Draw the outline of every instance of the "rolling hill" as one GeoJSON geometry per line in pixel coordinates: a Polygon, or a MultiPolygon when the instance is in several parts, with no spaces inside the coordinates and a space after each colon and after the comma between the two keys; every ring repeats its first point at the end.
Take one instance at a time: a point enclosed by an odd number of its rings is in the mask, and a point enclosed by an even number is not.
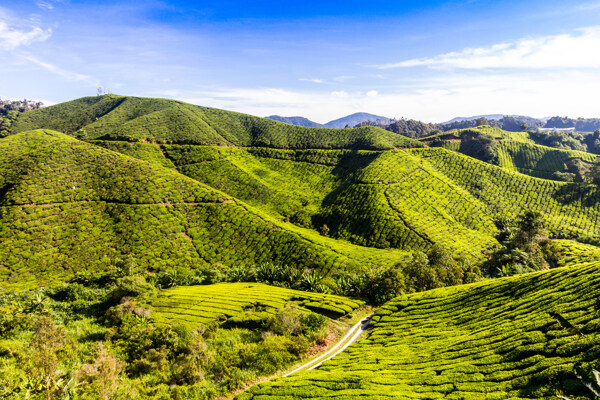
{"type": "MultiPolygon", "coordinates": [[[[77,368],[90,368],[93,341],[100,340],[128,362],[118,384],[135,385],[143,395],[170,398],[216,397],[242,388],[245,383],[276,372],[305,356],[310,344],[326,336],[299,337],[297,324],[303,318],[315,327],[327,320],[307,310],[338,318],[373,300],[368,292],[405,293],[377,309],[368,336],[318,369],[260,384],[238,397],[242,400],[392,398],[504,399],[551,398],[557,394],[584,399],[587,390],[577,376],[588,377],[600,354],[600,324],[596,294],[600,291],[600,247],[576,242],[596,243],[600,233],[600,189],[593,183],[550,180],[573,159],[594,162],[592,154],[540,146],[527,132],[512,133],[489,127],[452,131],[416,140],[374,127],[339,129],[298,127],[266,119],[169,100],[108,95],[84,98],[18,115],[0,144],[0,355],[10,361],[0,367],[1,371],[17,371],[32,332],[31,318],[46,317],[66,326],[78,358],[65,369],[64,378],[78,376],[77,368]],[[482,266],[498,242],[503,221],[517,219],[526,209],[540,212],[550,233],[555,257],[552,270],[417,293],[415,280],[426,280],[436,264],[412,262],[443,247],[463,266],[482,266]],[[284,280],[260,278],[262,268],[314,281],[314,289],[365,297],[357,299],[289,289],[284,280]],[[218,282],[230,273],[250,273],[238,282],[172,287],[182,282],[175,279],[181,271],[225,275],[200,282],[218,282]],[[496,163],[484,162],[473,141],[485,135],[495,150],[496,163]],[[126,262],[138,268],[118,269],[126,262]]],[[[13,388],[33,384],[27,372],[7,377],[13,388]]],[[[452,273],[445,264],[441,273],[452,273]]]]}
{"type": "Polygon", "coordinates": [[[48,130],[19,133],[0,140],[0,227],[0,265],[3,284],[29,287],[60,279],[67,279],[79,270],[103,270],[120,258],[132,256],[139,265],[156,270],[222,263],[232,265],[237,263],[252,264],[269,261],[316,268],[325,274],[332,268],[351,263],[391,264],[403,256],[400,252],[363,248],[321,236],[313,231],[282,222],[225,194],[167,168],[133,158],[48,130]]]}
{"type": "Polygon", "coordinates": [[[401,296],[384,305],[373,318],[373,327],[367,336],[335,358],[325,363],[319,370],[307,371],[261,384],[238,396],[239,400],[259,399],[266,400],[375,398],[380,399],[515,399],[541,398],[550,399],[561,393],[571,398],[591,398],[585,382],[593,381],[592,370],[600,353],[600,317],[598,310],[597,294],[600,289],[600,263],[592,263],[491,281],[401,296]]]}
{"type": "Polygon", "coordinates": [[[526,132],[510,132],[487,126],[474,128],[449,131],[419,139],[424,143],[430,146],[436,146],[459,152],[477,158],[479,149],[476,143],[476,139],[483,135],[495,138],[497,146],[495,150],[497,154],[497,164],[503,168],[520,172],[535,177],[547,179],[556,179],[556,172],[562,173],[567,172],[567,165],[570,160],[579,159],[586,163],[591,164],[597,159],[597,155],[581,151],[553,148],[539,144],[526,132]]]}
{"type": "MultiPolygon", "coordinates": [[[[136,98],[109,95],[82,99],[23,114],[12,127],[14,131],[47,125],[62,129],[70,135],[87,141],[77,143],[95,153],[101,147],[153,164],[156,171],[172,174],[185,182],[196,182],[203,188],[227,197],[228,201],[256,214],[267,223],[304,238],[317,248],[299,264],[307,267],[315,263],[325,273],[348,264],[373,265],[392,265],[410,251],[427,251],[435,244],[440,244],[456,256],[478,263],[486,259],[485,250],[498,244],[496,223],[499,218],[514,218],[527,209],[541,211],[553,236],[561,237],[595,236],[599,234],[600,194],[595,185],[551,181],[522,174],[545,177],[564,164],[565,160],[580,153],[558,150],[536,145],[527,133],[512,133],[489,127],[448,132],[416,141],[375,128],[334,130],[295,127],[246,115],[184,104],[169,100],[136,98]],[[493,166],[462,154],[452,147],[466,135],[483,133],[495,137],[501,150],[500,166],[493,166]],[[440,143],[459,152],[434,147],[423,149],[417,146],[440,143]],[[248,121],[264,129],[246,129],[248,121]],[[184,113],[189,116],[186,127],[181,129],[184,113]]],[[[214,246],[196,244],[204,239],[191,234],[186,216],[169,217],[181,220],[176,231],[193,238],[182,246],[184,256],[203,263],[299,262],[280,253],[291,254],[290,250],[279,249],[269,256],[258,250],[216,250],[223,243],[226,247],[239,242],[233,227],[216,236],[214,246]]],[[[107,258],[122,257],[128,250],[116,250],[110,245],[107,258]]],[[[166,251],[162,264],[173,266],[166,251]]],[[[117,231],[136,230],[140,227],[124,226],[117,231]]],[[[18,134],[2,140],[18,142],[18,134]]],[[[162,232],[157,228],[145,228],[144,232],[162,232]]],[[[215,221],[230,214],[214,215],[215,221]]],[[[581,156],[587,160],[591,157],[582,152],[581,156]]]]}
{"type": "Polygon", "coordinates": [[[280,116],[276,115],[266,116],[265,118],[293,125],[308,127],[316,127],[321,128],[325,127],[324,125],[314,122],[304,117],[299,116],[287,117],[280,116]]]}
{"type": "Polygon", "coordinates": [[[376,127],[365,127],[341,130],[294,126],[263,118],[205,107],[196,106],[172,100],[105,95],[84,98],[25,113],[11,126],[10,133],[16,133],[38,129],[49,129],[62,132],[84,140],[121,140],[135,142],[190,144],[218,146],[252,146],[282,148],[365,149],[388,149],[397,147],[422,146],[419,142],[376,127]]]}

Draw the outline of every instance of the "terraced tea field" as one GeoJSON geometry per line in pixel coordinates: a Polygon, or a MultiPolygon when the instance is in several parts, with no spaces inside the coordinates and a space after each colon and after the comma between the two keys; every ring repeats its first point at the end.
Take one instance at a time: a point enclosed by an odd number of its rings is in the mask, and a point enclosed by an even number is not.
{"type": "Polygon", "coordinates": [[[373,327],[368,335],[316,370],[304,372],[258,385],[238,396],[238,400],[347,399],[523,399],[531,398],[555,399],[558,393],[577,398],[589,398],[590,392],[574,374],[575,365],[585,377],[590,375],[592,367],[599,369],[600,351],[600,262],[590,263],[491,281],[400,296],[383,306],[373,318],[373,327]]]}
{"type": "Polygon", "coordinates": [[[165,290],[153,304],[154,319],[158,322],[169,323],[177,322],[193,325],[208,325],[223,321],[234,322],[253,321],[257,323],[270,315],[276,314],[278,310],[290,306],[296,306],[302,310],[315,312],[334,317],[342,316],[350,313],[365,303],[360,300],[355,300],[339,296],[306,292],[258,283],[218,283],[220,284],[179,287],[165,290]]]}
{"type": "Polygon", "coordinates": [[[254,146],[280,148],[365,149],[385,149],[410,146],[423,146],[419,142],[376,127],[366,127],[347,129],[305,128],[244,114],[188,104],[172,100],[105,95],[79,99],[23,114],[11,128],[11,133],[18,133],[36,129],[50,129],[66,133],[84,140],[116,140],[136,142],[192,144],[218,146],[254,146]]]}
{"type": "Polygon", "coordinates": [[[485,205],[486,211],[491,215],[505,215],[513,217],[525,209],[535,210],[544,214],[550,229],[555,232],[561,232],[576,235],[584,234],[595,235],[599,233],[600,201],[600,192],[596,185],[559,182],[535,178],[475,160],[461,154],[441,149],[429,149],[423,150],[416,149],[408,151],[421,156],[423,160],[455,183],[464,188],[485,205]]]}
{"type": "Polygon", "coordinates": [[[406,254],[398,251],[364,248],[322,236],[314,231],[286,223],[177,172],[152,163],[137,160],[52,131],[37,131],[10,136],[0,140],[0,244],[0,278],[5,284],[25,287],[70,278],[75,272],[85,269],[91,272],[105,269],[123,255],[131,255],[139,266],[161,270],[172,268],[209,265],[216,263],[252,265],[267,262],[297,265],[301,268],[315,268],[325,275],[331,270],[350,264],[366,265],[392,265],[406,254]]]}
{"type": "Polygon", "coordinates": [[[522,143],[511,141],[501,141],[499,144],[499,165],[507,169],[515,170],[528,175],[546,179],[552,179],[555,172],[561,172],[566,171],[566,165],[568,160],[577,158],[589,163],[593,163],[598,155],[579,151],[557,149],[535,144],[522,143]]]}
{"type": "Polygon", "coordinates": [[[553,174],[557,172],[565,172],[568,160],[577,158],[589,163],[595,162],[597,155],[580,151],[553,148],[538,144],[531,138],[527,132],[508,132],[500,129],[487,126],[481,126],[474,128],[450,131],[419,139],[424,143],[462,153],[471,156],[470,138],[482,134],[494,137],[497,141],[498,165],[506,169],[517,171],[530,176],[547,179],[554,179],[553,174]]]}

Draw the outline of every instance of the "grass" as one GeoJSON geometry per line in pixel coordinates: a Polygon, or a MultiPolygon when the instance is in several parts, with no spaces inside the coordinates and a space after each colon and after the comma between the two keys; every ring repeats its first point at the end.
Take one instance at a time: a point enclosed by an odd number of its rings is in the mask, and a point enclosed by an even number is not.
{"type": "Polygon", "coordinates": [[[262,384],[241,395],[237,399],[341,399],[358,398],[497,399],[554,398],[559,391],[569,396],[588,396],[587,388],[574,376],[574,365],[580,365],[588,374],[593,365],[597,367],[600,350],[600,319],[597,313],[597,295],[600,291],[600,263],[594,262],[566,268],[401,296],[384,305],[376,314],[372,329],[368,335],[316,371],[310,371],[262,384]],[[575,329],[564,329],[559,322],[560,318],[566,319],[575,329]]]}
{"type": "Polygon", "coordinates": [[[161,295],[152,305],[153,319],[158,322],[167,323],[183,323],[191,325],[210,325],[220,322],[225,322],[242,324],[249,321],[258,323],[286,307],[296,306],[302,311],[312,311],[329,316],[340,317],[348,314],[365,303],[360,300],[354,300],[339,296],[306,292],[267,285],[259,283],[221,283],[210,285],[179,287],[163,291],[161,295]]]}

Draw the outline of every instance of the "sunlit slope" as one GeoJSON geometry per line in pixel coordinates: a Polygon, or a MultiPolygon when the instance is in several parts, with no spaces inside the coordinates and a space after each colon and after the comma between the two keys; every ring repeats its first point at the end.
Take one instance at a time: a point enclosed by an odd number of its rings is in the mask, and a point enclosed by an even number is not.
{"type": "Polygon", "coordinates": [[[498,140],[508,140],[526,143],[534,144],[535,142],[527,132],[513,132],[505,131],[499,128],[486,125],[482,125],[473,128],[457,129],[439,133],[421,138],[418,140],[424,143],[430,144],[436,141],[446,141],[459,140],[465,137],[471,136],[475,136],[483,134],[494,137],[498,140]]]}
{"type": "Polygon", "coordinates": [[[161,153],[179,172],[245,201],[284,220],[318,230],[327,225],[331,237],[348,240],[362,246],[411,250],[428,250],[433,243],[439,243],[456,254],[475,260],[483,260],[483,251],[496,242],[497,229],[494,222],[500,217],[515,217],[526,209],[538,210],[544,214],[553,234],[563,233],[574,236],[598,234],[599,196],[596,186],[576,183],[569,184],[535,178],[439,148],[384,151],[318,150],[288,150],[257,148],[244,149],[201,146],[123,144],[119,142],[93,142],[113,148],[125,149],[135,156],[161,153]],[[571,195],[580,192],[582,197],[571,195]],[[138,147],[149,148],[143,152],[138,147]]]}
{"type": "Polygon", "coordinates": [[[512,169],[528,175],[548,179],[552,179],[555,172],[566,172],[567,161],[578,158],[589,163],[595,162],[597,155],[580,151],[555,149],[545,146],[534,144],[522,143],[511,141],[501,141],[499,144],[499,165],[508,169],[512,169]]]}
{"type": "Polygon", "coordinates": [[[243,283],[223,283],[208,285],[178,287],[163,291],[157,300],[152,304],[153,320],[158,322],[171,323],[175,322],[195,326],[202,325],[206,326],[220,322],[243,326],[259,325],[269,317],[286,307],[298,307],[304,311],[312,311],[334,317],[342,316],[350,313],[355,309],[364,304],[363,301],[327,294],[314,293],[266,285],[261,283],[243,283]]]}
{"type": "Polygon", "coordinates": [[[306,128],[239,113],[198,106],[172,100],[106,95],[82,98],[22,114],[10,130],[15,133],[36,129],[54,129],[85,140],[99,139],[161,143],[195,144],[225,146],[255,146],[280,148],[384,149],[423,145],[419,142],[376,127],[367,127],[344,129],[306,128]]]}
{"type": "Polygon", "coordinates": [[[553,179],[554,172],[566,172],[568,160],[577,158],[589,163],[596,159],[597,155],[580,151],[559,149],[536,144],[527,132],[510,132],[487,126],[478,126],[480,127],[445,132],[420,139],[424,143],[430,146],[441,147],[471,156],[475,155],[476,147],[471,139],[476,138],[480,135],[486,135],[494,137],[497,142],[497,161],[499,166],[532,176],[547,179],[553,179]]]}
{"type": "Polygon", "coordinates": [[[583,373],[590,373],[591,366],[598,367],[600,352],[600,317],[598,313],[597,295],[600,291],[600,262],[449,288],[439,289],[399,297],[386,304],[375,314],[373,328],[366,337],[323,365],[319,370],[305,372],[261,384],[240,395],[237,399],[339,399],[362,398],[397,399],[520,399],[534,398],[554,399],[559,390],[569,397],[581,395],[588,399],[589,391],[574,375],[574,366],[579,364],[583,373]],[[573,324],[574,329],[565,329],[560,325],[573,324]]]}
{"type": "Polygon", "coordinates": [[[180,266],[203,265],[220,262],[226,265],[253,264],[269,261],[319,269],[323,273],[352,264],[380,266],[394,263],[404,256],[401,252],[364,248],[323,237],[312,231],[279,221],[256,209],[170,169],[122,155],[51,131],[34,131],[11,136],[0,140],[0,277],[9,284],[32,285],[69,276],[81,269],[92,271],[104,268],[129,255],[142,267],[156,270],[180,266]]]}
{"type": "Polygon", "coordinates": [[[600,214],[600,191],[596,185],[581,183],[566,183],[536,178],[478,161],[458,153],[440,149],[409,150],[409,152],[419,156],[425,164],[434,168],[457,185],[466,190],[482,204],[490,215],[504,215],[514,217],[525,209],[537,210],[543,214],[551,231],[556,234],[560,232],[575,235],[585,234],[596,235],[600,232],[598,221],[600,214]]]}

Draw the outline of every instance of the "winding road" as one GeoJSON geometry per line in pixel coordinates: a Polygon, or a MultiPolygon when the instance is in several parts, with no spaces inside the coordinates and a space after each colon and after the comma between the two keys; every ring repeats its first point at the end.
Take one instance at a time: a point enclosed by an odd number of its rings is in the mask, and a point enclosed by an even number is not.
{"type": "Polygon", "coordinates": [[[344,350],[358,339],[362,333],[368,326],[373,315],[373,313],[363,319],[352,327],[340,341],[339,341],[326,352],[314,359],[306,363],[283,375],[285,377],[304,370],[311,370],[319,367],[323,362],[332,358],[344,350]]]}

